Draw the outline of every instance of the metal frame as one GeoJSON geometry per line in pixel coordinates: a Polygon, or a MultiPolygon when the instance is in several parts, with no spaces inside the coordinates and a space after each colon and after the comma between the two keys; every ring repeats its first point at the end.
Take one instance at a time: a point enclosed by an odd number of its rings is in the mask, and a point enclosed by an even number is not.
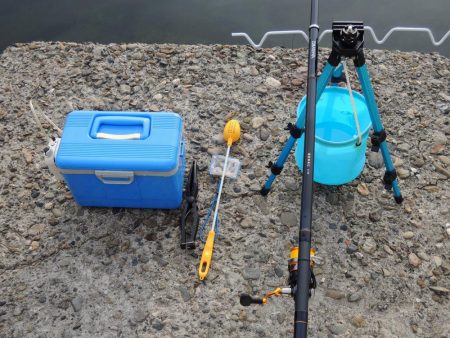
{"type": "MultiPolygon", "coordinates": [[[[400,27],[400,26],[391,28],[385,35],[385,36],[379,40],[373,28],[369,26],[365,26],[364,30],[370,32],[375,43],[380,44],[384,44],[390,37],[394,32],[416,32],[427,33],[432,44],[436,47],[442,45],[445,41],[450,35],[450,30],[447,31],[440,40],[436,40],[436,39],[433,33],[429,28],[423,27],[400,27]]],[[[236,33],[231,33],[232,37],[244,37],[250,45],[251,45],[255,48],[259,48],[263,46],[264,43],[269,36],[286,35],[301,35],[308,42],[308,35],[302,30],[282,30],[280,31],[269,31],[264,34],[259,43],[255,43],[250,37],[247,33],[242,32],[236,33]]],[[[325,36],[332,33],[332,30],[328,29],[321,33],[318,39],[319,43],[325,36]]]]}

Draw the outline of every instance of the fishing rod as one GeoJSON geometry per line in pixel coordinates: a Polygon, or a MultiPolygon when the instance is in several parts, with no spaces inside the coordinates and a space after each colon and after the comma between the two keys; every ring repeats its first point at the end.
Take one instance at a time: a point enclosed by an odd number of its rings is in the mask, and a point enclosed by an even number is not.
{"type": "Polygon", "coordinates": [[[303,178],[301,194],[301,204],[298,246],[291,249],[288,267],[289,271],[289,288],[278,288],[268,293],[262,298],[255,297],[245,293],[240,296],[240,305],[247,306],[254,304],[266,304],[268,298],[273,296],[290,295],[295,299],[294,338],[306,338],[308,322],[308,303],[312,288],[316,288],[316,280],[312,270],[316,259],[315,250],[311,248],[311,234],[314,178],[315,120],[316,108],[317,86],[318,41],[319,37],[318,15],[319,5],[318,0],[311,0],[311,8],[309,34],[307,90],[305,125],[304,129],[300,129],[296,124],[289,127],[291,135],[297,138],[303,133],[305,138],[303,168],[303,178]]]}
{"type": "Polygon", "coordinates": [[[295,301],[294,337],[299,338],[303,338],[307,337],[308,314],[308,303],[310,295],[310,290],[312,274],[310,261],[312,213],[314,184],[313,180],[314,174],[314,156],[315,134],[315,118],[316,110],[318,47],[319,30],[318,19],[319,4],[318,0],[311,0],[311,11],[309,31],[308,68],[306,108],[304,138],[305,136],[303,167],[303,174],[301,204],[299,238],[299,253],[297,275],[297,286],[294,297],[295,301]]]}

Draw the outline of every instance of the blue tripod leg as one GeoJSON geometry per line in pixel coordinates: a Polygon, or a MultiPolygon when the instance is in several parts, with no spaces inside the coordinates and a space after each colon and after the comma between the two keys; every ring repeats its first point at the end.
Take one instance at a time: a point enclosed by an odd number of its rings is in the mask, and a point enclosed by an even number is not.
{"type": "Polygon", "coordinates": [[[367,104],[374,131],[372,138],[372,151],[377,151],[380,149],[382,154],[386,169],[383,181],[384,180],[385,187],[388,189],[392,188],[395,200],[398,204],[402,203],[403,199],[398,183],[396,171],[387,146],[386,137],[386,133],[383,127],[370,80],[366,65],[364,64],[356,68],[361,85],[367,104]]]}
{"type": "MultiPolygon", "coordinates": [[[[274,181],[276,176],[280,174],[283,168],[284,164],[288,157],[296,141],[301,135],[303,132],[305,122],[306,106],[301,112],[298,117],[295,125],[289,124],[288,128],[290,131],[290,136],[288,140],[285,144],[279,157],[275,164],[269,163],[269,166],[271,170],[271,174],[266,181],[260,192],[263,195],[267,195],[269,192],[274,181]]],[[[327,62],[318,81],[317,86],[317,101],[319,100],[321,95],[330,79],[333,73],[335,67],[327,62]]]]}
{"type": "Polygon", "coordinates": [[[339,86],[339,83],[347,81],[346,80],[345,75],[343,71],[343,65],[340,63],[334,70],[332,76],[330,80],[331,86],[339,86]]]}

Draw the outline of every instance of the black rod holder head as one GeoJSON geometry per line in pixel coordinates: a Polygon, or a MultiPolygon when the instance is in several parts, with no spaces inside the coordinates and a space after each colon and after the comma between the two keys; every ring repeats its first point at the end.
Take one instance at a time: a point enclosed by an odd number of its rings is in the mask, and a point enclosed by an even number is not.
{"type": "Polygon", "coordinates": [[[332,24],[332,47],[334,51],[341,55],[345,57],[353,58],[357,56],[360,51],[363,47],[364,43],[364,25],[362,21],[334,21],[332,24]]]}

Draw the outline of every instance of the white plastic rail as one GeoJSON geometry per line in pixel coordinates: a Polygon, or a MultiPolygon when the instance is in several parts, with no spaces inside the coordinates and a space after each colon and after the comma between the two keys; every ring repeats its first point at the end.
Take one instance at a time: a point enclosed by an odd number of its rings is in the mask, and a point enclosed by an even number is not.
{"type": "MultiPolygon", "coordinates": [[[[382,39],[378,39],[373,28],[369,26],[365,26],[364,29],[370,32],[374,41],[378,44],[384,44],[394,32],[420,32],[427,33],[430,39],[431,43],[435,46],[439,46],[443,44],[446,39],[450,36],[450,31],[449,29],[441,39],[437,41],[434,36],[432,31],[428,28],[414,27],[394,27],[390,29],[382,39]]],[[[269,31],[265,33],[257,45],[247,33],[232,33],[232,37],[244,37],[248,42],[251,45],[255,48],[261,48],[265,41],[269,36],[284,35],[301,35],[308,43],[308,35],[302,30],[287,30],[283,31],[269,31]]],[[[319,37],[319,43],[325,35],[332,33],[331,28],[322,32],[319,37]]]]}

